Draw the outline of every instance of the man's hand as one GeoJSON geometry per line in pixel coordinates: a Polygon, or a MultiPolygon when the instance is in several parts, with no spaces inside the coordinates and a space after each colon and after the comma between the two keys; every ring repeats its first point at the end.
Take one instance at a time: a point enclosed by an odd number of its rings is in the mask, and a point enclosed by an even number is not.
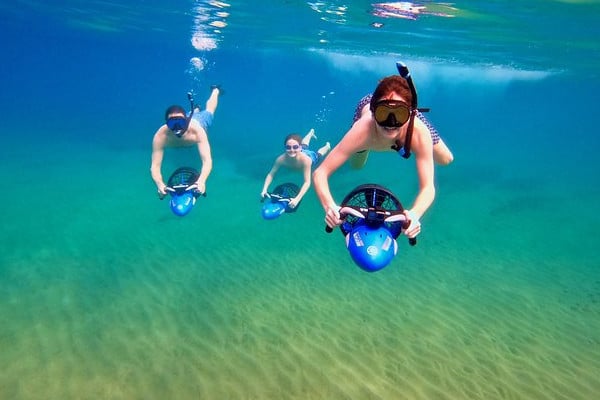
{"type": "Polygon", "coordinates": [[[165,199],[163,198],[167,195],[170,188],[168,187],[163,183],[157,187],[157,193],[160,200],[165,199]]]}
{"type": "Polygon", "coordinates": [[[198,181],[197,180],[194,184],[189,187],[188,186],[188,190],[193,190],[197,193],[201,195],[204,195],[206,192],[206,188],[205,183],[202,183],[198,181]]]}

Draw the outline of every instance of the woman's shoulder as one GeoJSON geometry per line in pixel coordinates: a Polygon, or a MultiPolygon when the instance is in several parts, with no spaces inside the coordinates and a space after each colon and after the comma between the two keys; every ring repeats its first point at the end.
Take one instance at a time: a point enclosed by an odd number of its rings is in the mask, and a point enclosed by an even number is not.
{"type": "Polygon", "coordinates": [[[430,128],[418,118],[416,118],[415,123],[413,128],[412,143],[413,147],[416,145],[433,146],[433,141],[432,143],[430,128]]]}

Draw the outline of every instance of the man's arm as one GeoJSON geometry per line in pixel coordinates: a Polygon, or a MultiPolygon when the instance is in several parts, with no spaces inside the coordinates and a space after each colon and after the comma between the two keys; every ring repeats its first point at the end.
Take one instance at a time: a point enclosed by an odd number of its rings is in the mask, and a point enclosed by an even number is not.
{"type": "Polygon", "coordinates": [[[206,192],[206,181],[211,172],[212,168],[212,159],[210,145],[207,137],[205,132],[203,137],[197,144],[200,157],[202,164],[199,177],[196,182],[197,188],[198,191],[203,194],[206,192]]]}
{"type": "Polygon", "coordinates": [[[164,142],[160,134],[160,130],[155,133],[152,144],[151,166],[150,170],[151,176],[157,187],[158,192],[159,196],[164,196],[167,194],[166,190],[166,186],[163,180],[161,172],[161,167],[164,154],[164,142]]]}

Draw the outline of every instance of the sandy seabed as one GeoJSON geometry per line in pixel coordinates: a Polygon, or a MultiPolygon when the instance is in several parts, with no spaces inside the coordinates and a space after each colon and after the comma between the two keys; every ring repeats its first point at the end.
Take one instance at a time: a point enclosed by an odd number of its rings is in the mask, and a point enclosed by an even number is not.
{"type": "Polygon", "coordinates": [[[517,244],[511,253],[498,250],[506,245],[491,232],[485,236],[499,247],[481,246],[457,249],[462,234],[444,235],[430,231],[414,249],[399,239],[399,254],[389,267],[373,275],[362,271],[351,262],[338,232],[328,236],[322,230],[322,214],[313,197],[308,197],[297,213],[266,222],[259,217],[260,202],[244,201],[244,192],[258,193],[261,185],[231,171],[210,179],[216,189],[185,218],[176,218],[155,198],[135,203],[125,188],[116,189],[115,195],[89,203],[73,194],[69,210],[43,208],[26,219],[10,220],[3,226],[7,252],[3,256],[0,314],[4,322],[0,328],[0,399],[14,399],[422,399],[590,399],[600,392],[600,282],[588,279],[585,263],[572,273],[565,272],[570,262],[529,254],[517,244]],[[226,212],[216,195],[236,205],[236,212],[226,212]],[[10,233],[19,223],[26,232],[26,241],[10,233]],[[65,215],[75,212],[81,217],[66,220],[65,215]],[[114,213],[117,209],[137,212],[114,213]]]}

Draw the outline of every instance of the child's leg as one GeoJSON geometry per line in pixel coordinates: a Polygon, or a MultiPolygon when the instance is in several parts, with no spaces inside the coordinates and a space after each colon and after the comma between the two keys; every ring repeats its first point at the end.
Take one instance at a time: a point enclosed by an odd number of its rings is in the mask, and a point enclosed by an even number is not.
{"type": "Polygon", "coordinates": [[[309,132],[305,135],[301,142],[301,144],[306,146],[307,147],[308,147],[312,138],[317,138],[314,132],[314,129],[311,128],[309,132]]]}
{"type": "Polygon", "coordinates": [[[322,156],[323,156],[329,151],[331,147],[330,142],[327,142],[325,145],[320,148],[317,152],[322,156]]]}

